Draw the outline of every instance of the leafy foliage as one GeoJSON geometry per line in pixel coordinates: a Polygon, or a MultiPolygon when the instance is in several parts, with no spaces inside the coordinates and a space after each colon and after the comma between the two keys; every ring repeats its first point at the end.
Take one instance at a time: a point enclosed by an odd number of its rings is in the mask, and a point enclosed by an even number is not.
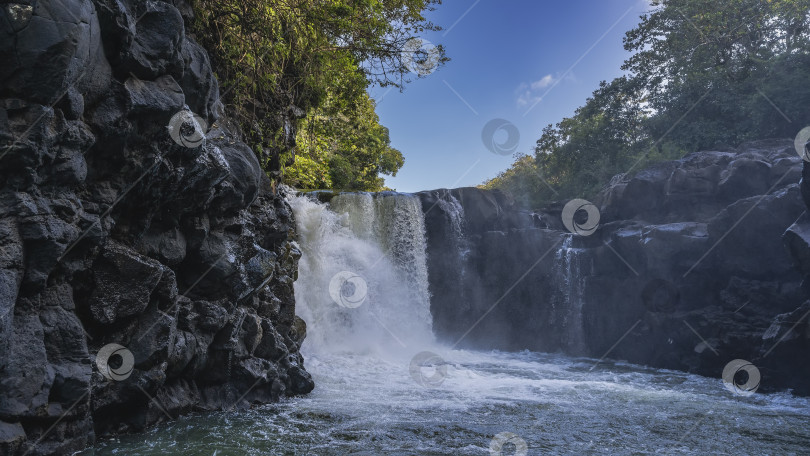
{"type": "MultiPolygon", "coordinates": [[[[542,186],[529,193],[530,204],[539,205],[554,199],[593,196],[616,174],[640,170],[646,163],[683,156],[686,152],[767,137],[792,137],[804,126],[810,124],[810,37],[810,0],[664,0],[653,3],[653,9],[642,17],[639,25],[626,33],[624,44],[633,54],[622,67],[628,74],[609,83],[604,82],[574,115],[544,129],[535,149],[536,174],[544,176],[552,187],[542,186]]],[[[487,187],[508,189],[526,187],[511,181],[525,174],[507,172],[486,183],[487,187]]],[[[526,162],[519,160],[513,167],[526,168],[526,162]]]]}
{"type": "MultiPolygon", "coordinates": [[[[390,147],[386,130],[380,124],[366,90],[372,84],[402,88],[409,79],[402,51],[408,40],[426,31],[439,30],[422,15],[442,0],[193,0],[195,18],[192,28],[197,39],[209,52],[230,117],[234,119],[268,171],[278,177],[289,166],[290,183],[308,186],[347,186],[351,188],[374,189],[382,186],[382,180],[370,173],[395,173],[403,163],[401,155],[390,147]],[[301,158],[295,156],[295,139],[303,140],[301,158]],[[345,146],[353,135],[361,140],[353,149],[345,146]],[[328,135],[316,139],[312,135],[328,135]]],[[[438,45],[439,65],[447,60],[442,47],[438,45]]]]}
{"type": "Polygon", "coordinates": [[[390,146],[388,129],[380,125],[374,110],[374,101],[364,94],[356,100],[357,104],[354,110],[345,112],[333,108],[329,102],[302,121],[297,140],[298,149],[295,165],[288,168],[284,178],[287,182],[299,188],[314,189],[333,189],[378,191],[385,189],[383,180],[379,174],[396,175],[397,170],[405,163],[401,152],[390,146]]]}
{"type": "Polygon", "coordinates": [[[489,189],[499,189],[513,195],[517,203],[526,206],[530,206],[533,202],[542,200],[545,196],[545,191],[552,188],[550,186],[539,173],[533,156],[522,154],[516,154],[514,163],[506,170],[502,172],[496,177],[481,185],[480,188],[489,189]]]}

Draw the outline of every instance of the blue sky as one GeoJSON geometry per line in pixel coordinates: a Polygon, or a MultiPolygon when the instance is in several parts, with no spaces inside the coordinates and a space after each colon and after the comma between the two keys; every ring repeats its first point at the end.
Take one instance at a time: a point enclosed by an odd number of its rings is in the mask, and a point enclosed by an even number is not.
{"type": "MultiPolygon", "coordinates": [[[[482,130],[492,119],[503,119],[512,123],[520,134],[516,152],[531,153],[543,127],[572,114],[598,86],[599,81],[613,79],[621,74],[620,65],[628,55],[622,47],[623,33],[638,24],[640,14],[649,9],[648,0],[446,0],[428,18],[445,29],[422,37],[430,42],[443,44],[451,61],[436,71],[407,85],[404,91],[373,88],[370,92],[378,102],[377,110],[382,124],[390,129],[392,145],[404,153],[405,164],[395,177],[386,177],[386,185],[397,190],[408,192],[446,187],[475,186],[496,175],[513,163],[512,155],[500,155],[489,151],[482,140],[482,130]]],[[[509,137],[507,131],[501,128],[495,135],[495,142],[502,143],[509,137]]]]}

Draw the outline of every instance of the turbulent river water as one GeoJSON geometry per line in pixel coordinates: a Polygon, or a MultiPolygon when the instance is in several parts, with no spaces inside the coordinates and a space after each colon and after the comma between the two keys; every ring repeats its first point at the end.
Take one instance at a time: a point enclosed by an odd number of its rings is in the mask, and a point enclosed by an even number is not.
{"type": "MultiPolygon", "coordinates": [[[[616,362],[527,352],[515,353],[464,351],[437,343],[432,332],[422,209],[416,196],[400,194],[357,194],[340,194],[327,205],[302,197],[292,198],[303,254],[296,291],[298,313],[308,322],[308,335],[302,350],[317,387],[310,395],[248,410],[186,416],[140,435],[104,440],[84,455],[389,455],[704,454],[810,454],[810,400],[785,394],[735,395],[719,380],[616,362]]],[[[570,251],[559,255],[568,270],[575,269],[570,251]]]]}

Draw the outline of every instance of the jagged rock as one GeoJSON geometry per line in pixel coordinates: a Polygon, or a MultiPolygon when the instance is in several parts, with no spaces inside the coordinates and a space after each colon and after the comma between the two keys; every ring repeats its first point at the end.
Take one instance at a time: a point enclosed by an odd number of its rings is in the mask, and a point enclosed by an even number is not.
{"type": "Polygon", "coordinates": [[[141,243],[141,249],[149,256],[156,259],[165,264],[172,267],[178,266],[185,258],[187,250],[187,243],[186,238],[180,228],[176,226],[163,231],[159,224],[155,223],[151,229],[143,235],[141,243]]]}
{"type": "Polygon", "coordinates": [[[760,195],[764,193],[768,190],[770,177],[771,165],[767,162],[763,160],[744,158],[740,158],[732,161],[727,168],[720,173],[720,180],[718,183],[718,193],[725,198],[741,198],[754,195],[760,195]]]}
{"type": "Polygon", "coordinates": [[[90,298],[90,310],[94,318],[100,323],[109,324],[121,319],[142,313],[149,304],[152,293],[162,276],[162,271],[159,263],[122,246],[111,242],[106,246],[104,251],[93,265],[95,281],[95,288],[90,298]]]}
{"type": "Polygon", "coordinates": [[[54,373],[48,364],[44,343],[44,333],[39,318],[35,315],[14,315],[11,345],[8,358],[3,362],[2,369],[3,376],[0,380],[0,415],[7,417],[29,417],[44,416],[47,412],[49,391],[54,380],[54,373]]]}
{"type": "Polygon", "coordinates": [[[57,106],[63,113],[67,120],[78,120],[84,112],[84,96],[77,90],[75,86],[71,86],[67,91],[57,106]]]}
{"type": "MultiPolygon", "coordinates": [[[[89,392],[90,382],[90,373],[86,366],[91,362],[82,325],[72,310],[57,306],[50,306],[43,309],[40,313],[40,320],[43,326],[45,350],[49,364],[55,375],[53,384],[49,393],[49,406],[54,407],[57,403],[62,410],[66,411],[89,392]]],[[[61,286],[61,292],[71,292],[67,286],[61,286]]]]}
{"type": "Polygon", "coordinates": [[[289,383],[288,388],[298,394],[306,394],[312,391],[314,387],[310,374],[304,370],[300,365],[293,365],[288,369],[289,383]]]}
{"type": "Polygon", "coordinates": [[[131,77],[124,82],[124,88],[127,93],[130,108],[129,115],[136,118],[146,116],[150,123],[156,123],[164,126],[174,114],[183,108],[186,99],[180,87],[172,76],[165,75],[157,78],[154,82],[131,77]]]}
{"type": "Polygon", "coordinates": [[[262,319],[261,324],[262,336],[255,348],[255,354],[263,358],[274,360],[280,359],[285,355],[287,351],[285,347],[283,339],[268,320],[262,319]]]}
{"type": "Polygon", "coordinates": [[[192,39],[188,38],[183,47],[182,54],[185,62],[185,69],[182,79],[179,81],[186,99],[186,103],[192,111],[204,117],[209,125],[216,121],[222,114],[222,106],[219,98],[218,83],[216,79],[208,77],[212,71],[207,52],[192,39]]]}
{"type": "Polygon", "coordinates": [[[0,34],[3,38],[0,51],[5,63],[0,71],[0,98],[19,97],[46,105],[54,104],[90,67],[91,50],[98,41],[98,28],[93,3],[89,0],[66,0],[58,2],[36,2],[32,5],[21,3],[6,3],[0,10],[4,26],[0,34]]]}
{"type": "Polygon", "coordinates": [[[152,424],[189,411],[245,406],[311,391],[313,385],[298,350],[306,332],[295,332],[293,287],[300,253],[292,240],[294,225],[288,204],[274,190],[252,150],[221,126],[210,131],[206,140],[190,148],[173,141],[168,124],[177,112],[188,108],[211,124],[223,115],[217,82],[206,52],[185,34],[183,19],[192,15],[185,1],[83,0],[0,3],[0,60],[7,64],[0,67],[0,412],[0,454],[71,454],[94,442],[96,436],[143,430],[152,424]],[[133,365],[123,378],[106,375],[98,367],[115,368],[113,359],[97,364],[100,349],[115,343],[132,355],[133,365]]]}
{"type": "Polygon", "coordinates": [[[25,273],[22,284],[33,289],[40,289],[44,287],[51,273],[56,266],[58,261],[71,242],[79,236],[79,229],[69,221],[64,220],[57,212],[52,209],[50,202],[47,198],[39,197],[33,197],[29,194],[19,193],[18,198],[17,215],[19,234],[26,247],[25,252],[25,273]]]}
{"type": "Polygon", "coordinates": [[[181,53],[181,46],[185,38],[184,27],[182,17],[175,7],[163,2],[141,2],[126,0],[105,0],[97,1],[105,52],[110,62],[119,76],[133,74],[138,78],[149,79],[166,74],[177,75],[182,74],[183,64],[181,53]]]}
{"type": "Polygon", "coordinates": [[[761,195],[773,186],[780,187],[796,182],[800,169],[799,165],[801,161],[790,142],[786,140],[763,140],[744,144],[737,150],[691,152],[680,160],[658,163],[639,171],[632,177],[626,176],[612,183],[595,198],[594,202],[600,209],[603,222],[639,219],[652,223],[678,222],[688,220],[705,220],[712,217],[732,203],[748,196],[761,195]]]}
{"type": "Polygon", "coordinates": [[[605,192],[603,204],[600,209],[605,220],[624,219],[632,218],[639,213],[654,210],[662,205],[666,196],[665,187],[669,178],[676,166],[674,162],[666,162],[653,165],[648,168],[639,171],[633,178],[626,182],[623,179],[612,183],[609,191],[605,192]]]}
{"type": "Polygon", "coordinates": [[[227,164],[228,174],[226,178],[219,182],[212,206],[224,213],[245,208],[255,201],[263,174],[261,167],[254,153],[245,145],[241,143],[233,143],[229,144],[220,140],[213,141],[215,150],[219,152],[227,164]]]}
{"type": "Polygon", "coordinates": [[[25,431],[20,423],[8,423],[0,421],[0,450],[5,454],[16,454],[22,447],[26,439],[25,431]]]}
{"type": "Polygon", "coordinates": [[[8,218],[0,219],[0,367],[4,361],[8,359],[8,353],[11,336],[14,304],[17,299],[24,272],[23,257],[23,245],[18,233],[16,223],[8,218]]]}

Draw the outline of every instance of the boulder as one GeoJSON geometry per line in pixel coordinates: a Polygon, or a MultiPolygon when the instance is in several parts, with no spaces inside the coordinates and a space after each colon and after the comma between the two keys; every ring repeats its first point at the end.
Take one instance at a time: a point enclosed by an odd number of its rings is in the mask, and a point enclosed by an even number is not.
{"type": "Polygon", "coordinates": [[[152,294],[162,276],[162,270],[159,263],[111,241],[106,247],[104,251],[94,263],[93,268],[95,287],[90,297],[90,311],[97,322],[105,324],[110,324],[122,319],[140,314],[146,309],[150,302],[152,294]]]}
{"type": "Polygon", "coordinates": [[[52,105],[62,98],[68,90],[88,72],[92,70],[93,49],[97,47],[100,39],[97,17],[91,0],[66,0],[58,2],[6,3],[0,9],[1,25],[0,34],[3,38],[0,45],[0,55],[5,63],[0,71],[0,98],[20,98],[46,105],[52,105]]]}

